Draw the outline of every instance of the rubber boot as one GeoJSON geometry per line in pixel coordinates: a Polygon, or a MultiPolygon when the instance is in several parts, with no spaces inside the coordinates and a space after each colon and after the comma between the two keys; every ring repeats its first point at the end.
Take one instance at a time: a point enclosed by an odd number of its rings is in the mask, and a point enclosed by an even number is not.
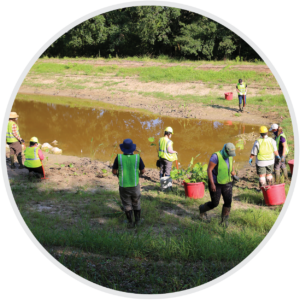
{"type": "Polygon", "coordinates": [[[128,211],[125,212],[128,222],[128,223],[127,227],[130,228],[134,228],[135,225],[132,219],[132,210],[128,211]]]}
{"type": "Polygon", "coordinates": [[[15,169],[16,167],[14,163],[14,155],[12,155],[10,156],[11,164],[11,169],[15,169]]]}
{"type": "Polygon", "coordinates": [[[209,220],[206,212],[212,209],[207,205],[207,203],[204,204],[199,206],[200,218],[200,220],[204,221],[209,222],[209,220]]]}
{"type": "Polygon", "coordinates": [[[284,179],[285,183],[290,183],[290,180],[289,180],[287,168],[285,168],[283,169],[284,179]]]}
{"type": "Polygon", "coordinates": [[[223,206],[222,210],[221,219],[220,225],[225,226],[227,228],[229,224],[228,225],[229,221],[229,217],[230,211],[231,208],[225,207],[223,206]]]}
{"type": "Polygon", "coordinates": [[[280,175],[280,170],[275,170],[275,182],[276,184],[280,184],[280,179],[281,175],[280,177],[281,173],[280,175]]]}
{"type": "Polygon", "coordinates": [[[140,219],[141,210],[134,210],[135,224],[135,226],[139,226],[141,222],[140,219]]]}
{"type": "Polygon", "coordinates": [[[17,157],[17,159],[19,163],[19,169],[23,169],[24,167],[23,163],[22,162],[22,154],[19,154],[17,157]]]}
{"type": "Polygon", "coordinates": [[[239,104],[239,112],[242,112],[242,104],[239,104]]]}

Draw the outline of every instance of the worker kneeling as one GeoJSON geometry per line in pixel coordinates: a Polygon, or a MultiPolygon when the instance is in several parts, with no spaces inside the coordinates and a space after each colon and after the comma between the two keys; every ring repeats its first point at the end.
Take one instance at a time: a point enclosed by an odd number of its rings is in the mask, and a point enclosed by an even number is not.
{"type": "Polygon", "coordinates": [[[131,139],[125,139],[121,145],[120,143],[120,148],[123,154],[118,154],[114,162],[112,171],[114,175],[118,175],[119,179],[119,192],[123,207],[125,211],[126,216],[128,220],[128,228],[132,228],[139,224],[140,220],[141,209],[141,205],[140,200],[141,196],[139,180],[139,170],[142,175],[145,171],[145,166],[139,154],[132,154],[136,150],[136,146],[131,139]],[[132,215],[134,211],[135,222],[133,222],[132,215]]]}
{"type": "Polygon", "coordinates": [[[208,174],[208,182],[211,201],[199,206],[200,214],[200,219],[204,220],[208,218],[206,212],[218,206],[220,201],[221,195],[223,196],[224,203],[221,216],[221,224],[224,224],[227,228],[228,224],[228,220],[231,207],[232,199],[232,186],[233,188],[232,176],[236,177],[233,165],[233,156],[235,156],[235,147],[232,143],[228,143],[224,145],[222,150],[214,153],[211,157],[209,163],[207,172],[208,174]]]}
{"type": "Polygon", "coordinates": [[[267,135],[268,131],[267,126],[261,126],[260,131],[261,137],[255,141],[253,148],[252,148],[249,160],[249,164],[252,165],[252,160],[254,156],[257,156],[256,163],[256,169],[259,176],[259,184],[260,188],[267,185],[272,185],[273,181],[273,177],[272,174],[274,166],[274,153],[277,160],[280,160],[280,157],[278,153],[277,148],[276,141],[267,135]]]}
{"type": "Polygon", "coordinates": [[[159,138],[159,151],[158,156],[159,154],[160,168],[160,178],[167,176],[169,177],[170,175],[171,170],[173,161],[177,160],[177,152],[173,150],[173,141],[171,141],[172,133],[173,135],[173,130],[171,127],[167,127],[164,132],[164,137],[159,138]]]}
{"type": "Polygon", "coordinates": [[[34,172],[34,174],[36,174],[40,177],[44,176],[43,168],[42,166],[42,162],[40,161],[44,160],[44,156],[42,152],[38,147],[38,138],[34,137],[33,136],[30,140],[30,146],[25,149],[24,153],[25,157],[25,161],[24,164],[25,168],[29,170],[29,173],[34,172]]]}

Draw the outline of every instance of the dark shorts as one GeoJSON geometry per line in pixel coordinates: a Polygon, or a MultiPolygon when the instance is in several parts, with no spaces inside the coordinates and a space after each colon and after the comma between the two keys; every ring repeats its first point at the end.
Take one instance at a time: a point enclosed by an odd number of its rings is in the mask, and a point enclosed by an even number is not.
{"type": "Polygon", "coordinates": [[[223,206],[226,207],[230,208],[231,207],[232,199],[232,192],[233,182],[230,182],[226,184],[215,184],[216,188],[216,192],[212,192],[210,182],[209,185],[209,191],[211,199],[211,201],[206,203],[208,204],[207,205],[212,209],[218,206],[220,201],[221,196],[223,196],[224,204],[223,206]]]}
{"type": "Polygon", "coordinates": [[[272,164],[273,165],[269,165],[264,167],[258,166],[256,164],[256,168],[257,174],[258,175],[268,174],[266,175],[271,174],[273,173],[274,165],[272,164]]]}
{"type": "Polygon", "coordinates": [[[16,154],[18,156],[21,152],[22,154],[22,145],[18,140],[17,142],[11,143],[6,143],[9,145],[10,151],[10,155],[12,155],[16,154]]]}
{"type": "Polygon", "coordinates": [[[136,210],[140,210],[141,208],[140,198],[141,198],[140,186],[139,184],[135,187],[120,187],[119,185],[119,192],[122,203],[125,210],[125,211],[136,210]]]}
{"type": "Polygon", "coordinates": [[[25,166],[24,166],[29,172],[29,173],[33,172],[39,174],[43,175],[41,176],[43,177],[44,175],[42,166],[35,168],[29,168],[25,166]]]}
{"type": "Polygon", "coordinates": [[[172,168],[172,164],[173,162],[167,160],[162,158],[160,158],[160,162],[161,166],[160,167],[160,171],[161,177],[166,176],[170,176],[171,168],[172,168]]]}

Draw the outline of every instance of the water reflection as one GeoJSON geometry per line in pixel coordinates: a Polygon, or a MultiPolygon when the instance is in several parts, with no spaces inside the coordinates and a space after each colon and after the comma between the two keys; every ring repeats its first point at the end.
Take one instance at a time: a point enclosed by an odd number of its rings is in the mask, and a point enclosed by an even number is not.
{"type": "Polygon", "coordinates": [[[14,103],[12,111],[16,111],[20,115],[19,122],[21,136],[28,142],[32,136],[37,136],[42,143],[55,140],[59,142],[58,147],[63,150],[63,154],[81,156],[89,156],[91,152],[91,141],[92,137],[94,147],[102,143],[94,158],[104,161],[110,160],[115,144],[120,144],[126,138],[131,138],[140,150],[146,166],[154,168],[157,155],[155,148],[150,146],[148,137],[155,137],[155,144],[162,135],[165,127],[170,126],[175,130],[172,139],[174,143],[174,150],[179,151],[179,160],[183,166],[187,166],[192,156],[200,155],[196,160],[207,163],[212,153],[221,149],[226,142],[233,142],[239,149],[235,158],[235,162],[246,162],[252,146],[243,142],[243,146],[235,137],[239,134],[251,132],[257,130],[257,126],[233,123],[229,126],[226,122],[173,118],[135,112],[118,111],[100,108],[76,108],[65,105],[50,104],[17,100],[14,103]]]}

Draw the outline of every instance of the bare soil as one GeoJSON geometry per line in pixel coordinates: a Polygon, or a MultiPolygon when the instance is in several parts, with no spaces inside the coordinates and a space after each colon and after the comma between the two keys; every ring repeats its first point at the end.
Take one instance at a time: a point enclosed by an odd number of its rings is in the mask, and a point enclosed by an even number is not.
{"type": "MultiPolygon", "coordinates": [[[[180,83],[170,83],[144,82],[139,81],[137,77],[116,77],[115,74],[105,74],[105,76],[93,76],[81,74],[76,75],[70,74],[65,75],[55,74],[41,74],[28,73],[18,93],[30,94],[73,97],[94,100],[128,107],[145,109],[151,112],[160,114],[165,116],[214,120],[221,120],[241,121],[247,124],[262,124],[276,122],[280,116],[278,113],[266,113],[259,111],[257,106],[251,106],[251,97],[265,94],[269,94],[273,95],[282,94],[280,87],[269,87],[255,83],[248,87],[248,92],[246,112],[236,115],[238,111],[238,101],[235,88],[235,85],[213,83],[204,83],[200,81],[180,83]],[[200,96],[212,96],[216,99],[224,98],[224,105],[215,104],[213,100],[209,103],[189,103],[184,107],[185,98],[179,99],[183,95],[200,96]],[[224,93],[231,92],[235,95],[233,101],[225,101],[224,93]],[[176,100],[165,100],[163,96],[157,95],[159,93],[176,97],[176,100]]],[[[219,70],[226,67],[230,69],[247,70],[270,73],[270,69],[265,65],[233,65],[229,67],[225,64],[221,65],[189,63],[180,63],[138,62],[122,60],[74,60],[50,59],[46,61],[60,64],[77,63],[91,64],[98,66],[117,65],[128,68],[133,67],[158,66],[167,68],[174,66],[192,66],[201,69],[210,70],[208,69],[219,70]]]]}

